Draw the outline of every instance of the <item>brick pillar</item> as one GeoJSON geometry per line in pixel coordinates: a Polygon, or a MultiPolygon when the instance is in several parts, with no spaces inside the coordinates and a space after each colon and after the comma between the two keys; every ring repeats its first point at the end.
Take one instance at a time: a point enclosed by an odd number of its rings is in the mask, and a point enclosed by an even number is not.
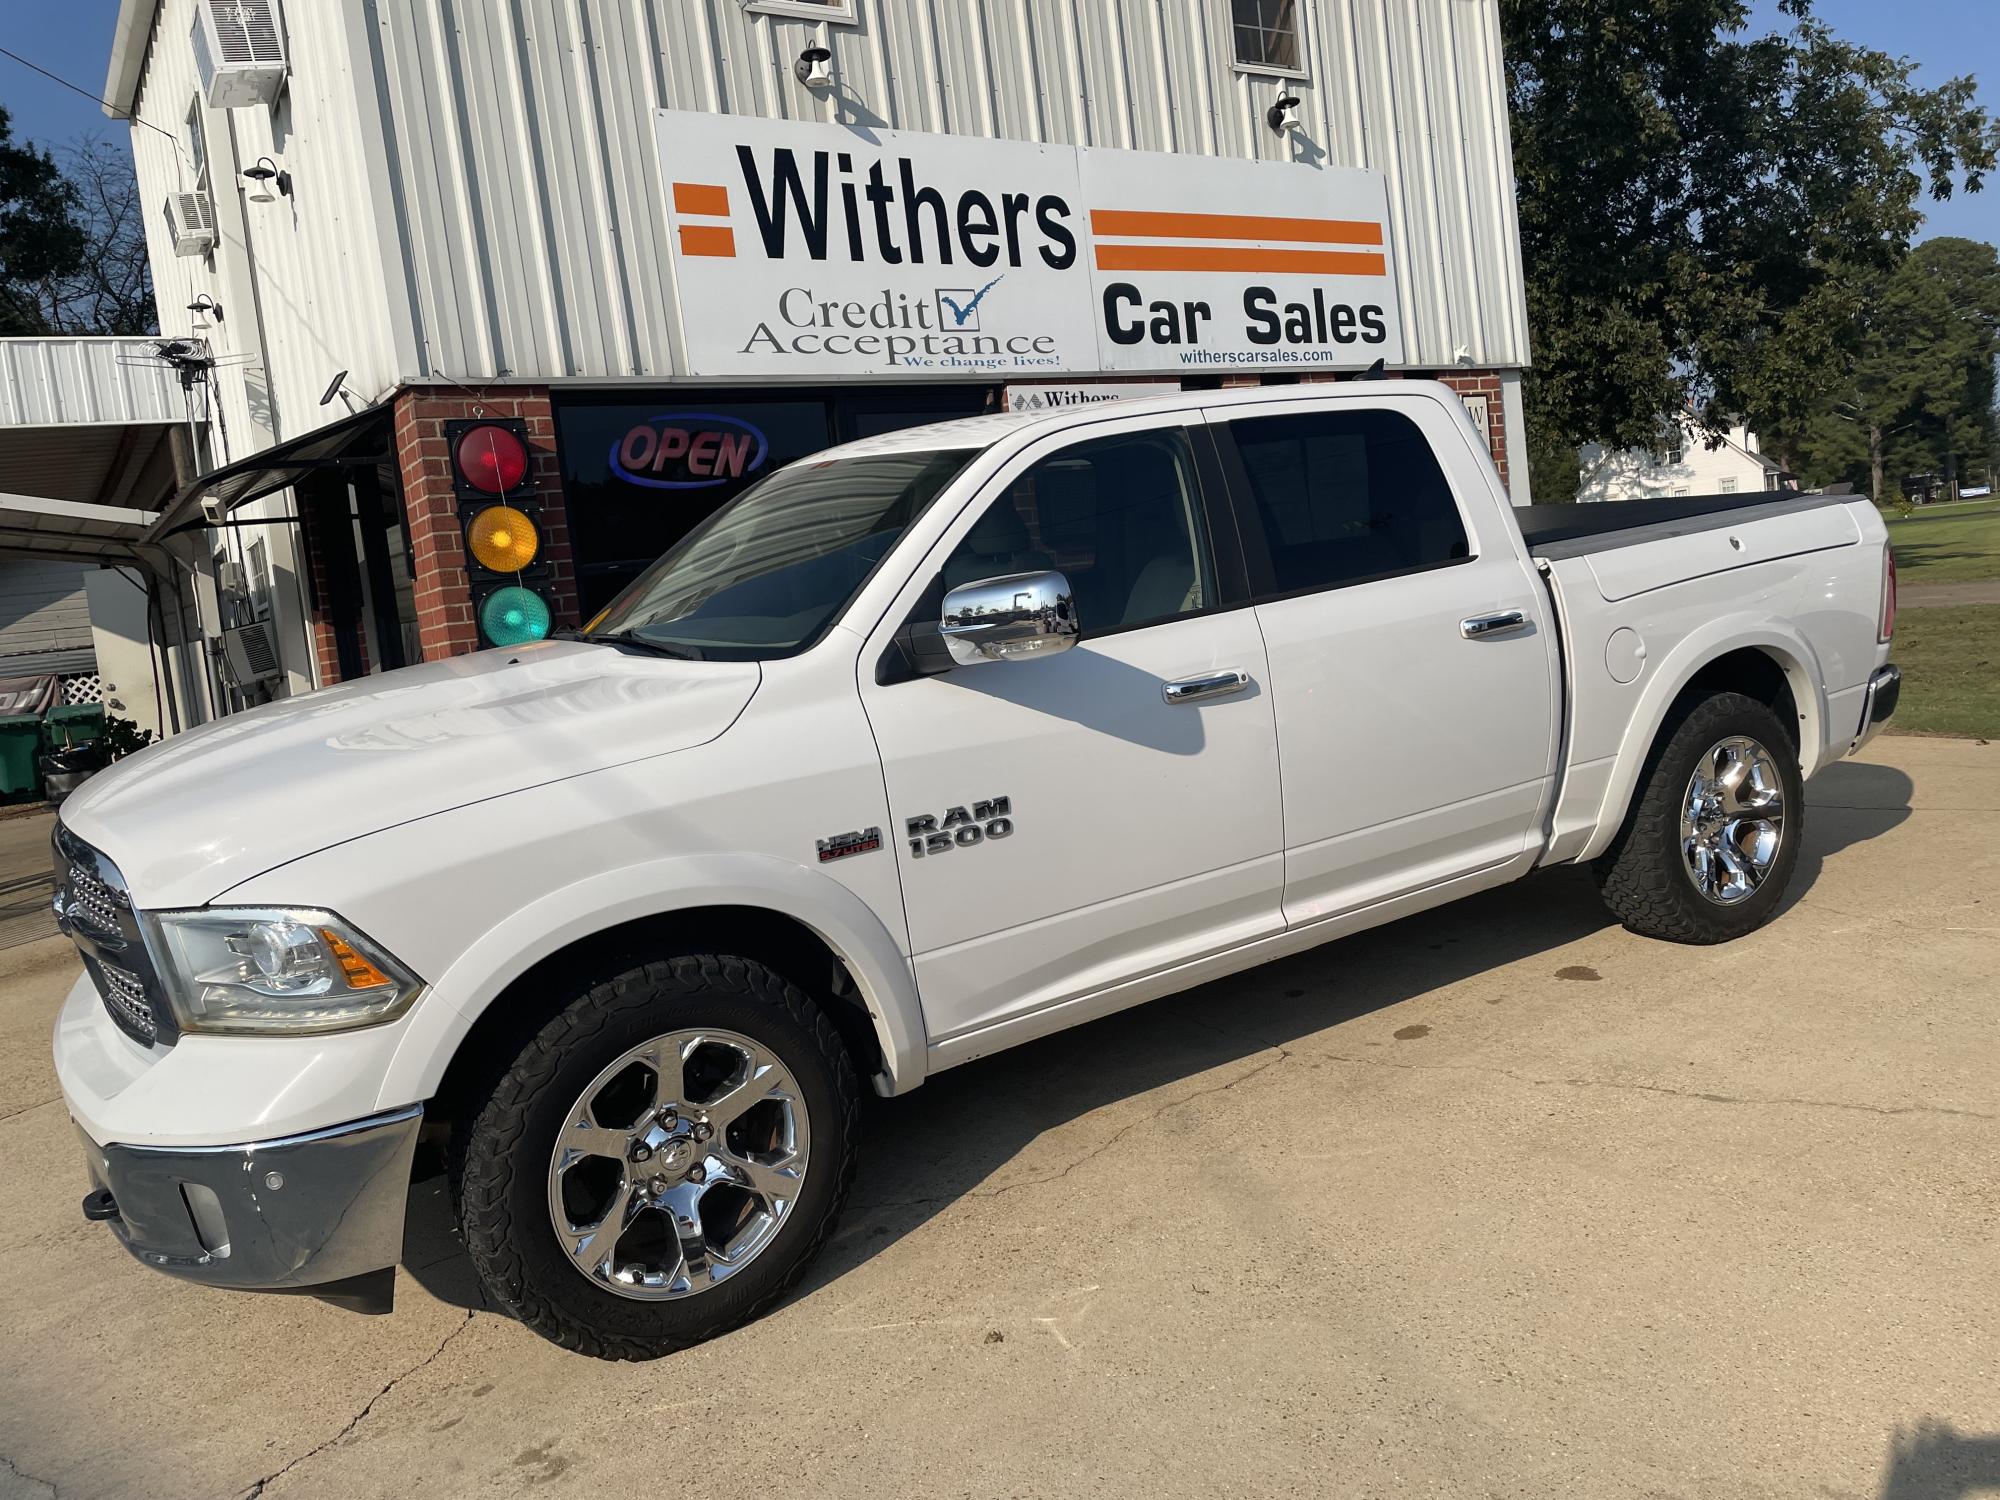
{"type": "Polygon", "coordinates": [[[421,650],[426,662],[481,648],[444,428],[446,421],[517,417],[527,426],[531,456],[527,493],[520,497],[539,503],[543,553],[552,571],[535,585],[549,602],[558,627],[578,625],[578,600],[565,504],[557,466],[552,412],[547,387],[507,387],[476,399],[456,388],[412,388],[396,397],[394,438],[411,544],[410,563],[421,650]]]}
{"type": "Polygon", "coordinates": [[[338,540],[351,545],[351,540],[325,537],[310,511],[300,504],[303,548],[309,575],[311,604],[309,622],[310,643],[316,666],[316,681],[323,686],[330,686],[343,680],[328,599],[330,586],[323,555],[324,549],[338,540]]]}
{"type": "Polygon", "coordinates": [[[1511,489],[1507,456],[1505,425],[1501,394],[1501,382],[1496,372],[1441,372],[1437,378],[1461,396],[1482,395],[1486,401],[1487,424],[1486,438],[1489,453],[1498,469],[1503,488],[1511,489]]]}
{"type": "Polygon", "coordinates": [[[348,678],[340,660],[339,639],[343,629],[350,632],[363,676],[369,669],[367,636],[360,626],[358,592],[352,581],[360,565],[356,557],[345,471],[335,471],[310,477],[295,484],[292,498],[301,520],[302,546],[310,581],[309,636],[320,686],[329,686],[348,678]],[[344,579],[349,601],[345,611],[333,601],[344,579]]]}

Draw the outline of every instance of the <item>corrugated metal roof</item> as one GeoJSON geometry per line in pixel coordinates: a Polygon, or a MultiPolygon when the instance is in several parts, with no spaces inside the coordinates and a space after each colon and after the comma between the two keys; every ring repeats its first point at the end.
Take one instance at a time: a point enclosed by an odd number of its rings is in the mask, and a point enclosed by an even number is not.
{"type": "Polygon", "coordinates": [[[119,338],[0,338],[0,427],[141,423],[172,424],[187,420],[178,377],[169,365],[155,357],[156,340],[119,338]]]}

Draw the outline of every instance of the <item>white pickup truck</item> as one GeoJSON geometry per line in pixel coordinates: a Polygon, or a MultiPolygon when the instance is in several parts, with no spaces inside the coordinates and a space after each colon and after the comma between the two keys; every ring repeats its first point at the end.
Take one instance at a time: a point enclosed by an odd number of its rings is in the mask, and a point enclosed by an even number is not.
{"type": "Polygon", "coordinates": [[[84,960],[55,1032],[56,1066],[93,1178],[84,1206],[149,1266],[215,1286],[306,1291],[378,1311],[389,1304],[418,1132],[444,1136],[463,1240],[492,1300],[561,1345],[604,1357],[647,1358],[723,1331],[773,1303],[828,1237],[854,1172],[860,1090],[893,1096],[974,1058],[1562,863],[1591,863],[1612,911],[1635,932],[1695,944],[1737,938],[1774,916],[1799,858],[1806,777],[1864,742],[1894,711],[1893,564],[1877,512],[1856,498],[1775,496],[1515,512],[1456,395],[1432,383],[1377,381],[1176,395],[1031,416],[990,416],[870,438],[790,464],[701,525],[580,634],[379,675],[235,717],[130,757],[67,801],[56,837],[59,914],[84,960]]]}

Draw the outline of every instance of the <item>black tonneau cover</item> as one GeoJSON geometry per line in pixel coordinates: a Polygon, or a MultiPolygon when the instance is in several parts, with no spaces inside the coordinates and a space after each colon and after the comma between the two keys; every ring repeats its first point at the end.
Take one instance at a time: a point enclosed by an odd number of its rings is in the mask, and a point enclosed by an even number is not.
{"type": "Polygon", "coordinates": [[[1854,501],[1858,496],[1762,491],[1599,503],[1518,507],[1513,513],[1533,555],[1553,559],[1576,556],[1719,528],[1736,523],[1854,501]]]}

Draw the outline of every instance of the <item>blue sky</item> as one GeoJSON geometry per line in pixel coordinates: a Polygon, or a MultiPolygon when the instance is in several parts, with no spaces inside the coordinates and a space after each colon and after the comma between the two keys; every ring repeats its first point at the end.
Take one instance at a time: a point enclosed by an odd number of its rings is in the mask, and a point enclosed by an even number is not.
{"type": "MultiPolygon", "coordinates": [[[[1981,98],[1989,110],[2000,115],[2000,15],[1993,0],[1818,0],[1817,13],[1839,33],[1856,41],[1915,59],[1926,82],[1971,72],[1982,81],[1981,98]]],[[[54,5],[31,0],[0,0],[9,11],[0,44],[97,93],[103,85],[117,0],[59,0],[54,5]]],[[[122,141],[125,127],[105,118],[97,105],[35,75],[9,59],[0,56],[0,102],[12,113],[15,132],[46,144],[63,144],[90,132],[122,141]]],[[[1984,192],[1929,206],[1926,234],[1959,234],[2000,244],[2000,173],[1984,192]]],[[[1781,23],[1775,0],[1753,0],[1753,29],[1769,30],[1781,23]]],[[[314,0],[318,3],[355,3],[351,0],[314,0]]]]}

